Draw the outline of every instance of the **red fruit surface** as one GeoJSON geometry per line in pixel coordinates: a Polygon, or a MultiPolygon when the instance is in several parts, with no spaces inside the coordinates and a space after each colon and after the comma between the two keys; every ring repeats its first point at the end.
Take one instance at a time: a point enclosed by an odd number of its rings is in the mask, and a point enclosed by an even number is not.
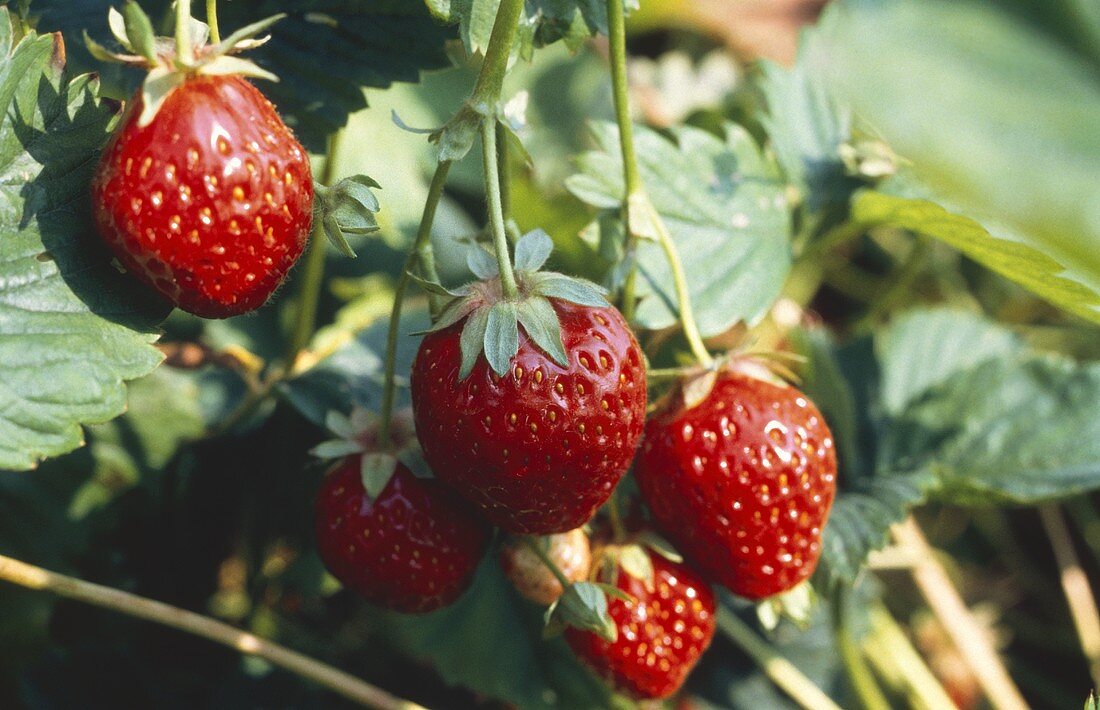
{"type": "Polygon", "coordinates": [[[837,463],[832,434],[815,405],[799,390],[733,372],[721,373],[709,395],[697,406],[684,410],[677,396],[651,418],[635,471],[642,494],[658,524],[694,566],[711,579],[739,595],[756,600],[791,589],[812,574],[821,552],[821,534],[835,495],[837,463]]]}
{"type": "Polygon", "coordinates": [[[594,308],[554,299],[570,366],[561,367],[535,345],[521,329],[519,348],[505,377],[496,376],[482,354],[466,379],[459,381],[461,323],[424,337],[412,370],[412,396],[417,436],[434,474],[477,505],[493,523],[510,532],[539,535],[569,531],[585,524],[608,497],[631,463],[643,428],[646,404],[646,381],[643,358],[639,345],[619,312],[612,307],[594,308]]]}
{"type": "Polygon", "coordinates": [[[302,253],[310,233],[314,192],[308,156],[267,100],[253,85],[236,76],[195,76],[170,93],[149,126],[138,126],[142,102],[139,91],[103,154],[91,187],[97,230],[125,267],[182,309],[203,317],[222,318],[254,310],[264,304],[302,253]]]}
{"type": "Polygon", "coordinates": [[[330,572],[345,585],[375,604],[406,613],[423,613],[451,604],[470,586],[479,563],[486,551],[492,529],[468,504],[435,481],[419,479],[400,463],[383,492],[372,502],[365,493],[360,472],[360,457],[354,456],[341,461],[324,479],[316,501],[316,535],[319,554],[330,572]]]}
{"type": "MultiPolygon", "coordinates": [[[[715,629],[715,596],[706,582],[690,568],[649,552],[654,571],[652,589],[647,589],[645,582],[630,575],[619,567],[616,586],[637,601],[626,601],[608,596],[609,613],[617,628],[618,636],[615,642],[608,642],[594,633],[570,627],[565,632],[566,639],[578,657],[618,690],[638,699],[669,697],[680,688],[712,640],[715,629]]],[[[598,581],[612,582],[601,577],[598,581]]]]}

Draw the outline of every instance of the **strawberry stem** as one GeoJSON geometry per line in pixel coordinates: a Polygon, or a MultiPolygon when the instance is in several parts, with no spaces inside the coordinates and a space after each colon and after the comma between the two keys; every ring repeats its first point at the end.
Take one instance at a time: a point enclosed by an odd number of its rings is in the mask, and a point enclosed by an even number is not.
{"type": "Polygon", "coordinates": [[[200,614],[127,592],[43,569],[6,556],[0,556],[0,579],[28,589],[51,592],[60,596],[156,623],[221,644],[246,655],[260,658],[330,690],[356,703],[381,710],[426,710],[419,705],[397,697],[354,676],[276,643],[200,614]]]}
{"type": "Polygon", "coordinates": [[[194,55],[191,34],[191,0],[177,0],[176,9],[176,18],[175,37],[177,60],[184,65],[191,65],[194,61],[194,55]]]}
{"type": "Polygon", "coordinates": [[[498,165],[495,118],[484,118],[481,122],[481,130],[483,146],[483,162],[485,174],[489,219],[500,274],[503,297],[508,301],[518,298],[518,288],[513,271],[503,216],[498,165]]]}
{"type": "MultiPolygon", "coordinates": [[[[322,225],[320,219],[315,219],[314,228],[304,267],[303,282],[299,293],[295,324],[291,337],[287,360],[292,369],[297,356],[308,344],[314,333],[321,289],[324,277],[325,262],[327,250],[322,225]]],[[[343,129],[338,129],[329,139],[320,184],[328,186],[333,183],[337,157],[343,137],[343,129]]]]}
{"type": "Polygon", "coordinates": [[[206,18],[209,29],[210,40],[212,44],[219,44],[221,41],[217,12],[217,0],[206,0],[206,18]]]}
{"type": "MultiPolygon", "coordinates": [[[[632,196],[644,193],[645,189],[640,177],[634,145],[627,76],[625,38],[625,20],[622,0],[607,0],[611,75],[616,119],[618,125],[623,162],[624,196],[621,209],[625,236],[625,258],[633,260],[637,247],[637,234],[632,228],[629,204],[632,196]]],[[[628,323],[632,320],[634,312],[637,268],[633,266],[628,273],[624,282],[620,301],[622,312],[628,323]]]]}
{"type": "Polygon", "coordinates": [[[547,569],[551,572],[561,585],[563,590],[567,589],[572,583],[570,581],[548,555],[542,547],[540,540],[527,536],[523,536],[522,539],[525,545],[533,551],[547,569]]]}
{"type": "Polygon", "coordinates": [[[705,345],[694,316],[685,274],[678,251],[663,221],[654,210],[652,221],[657,233],[659,243],[663,250],[671,270],[677,297],[679,316],[683,332],[693,354],[700,364],[707,367],[714,361],[705,345]]]}
{"type": "Polygon", "coordinates": [[[618,503],[618,489],[615,489],[609,498],[608,505],[609,518],[613,536],[615,543],[622,543],[626,538],[626,530],[622,518],[618,503]]]}
{"type": "Polygon", "coordinates": [[[404,295],[410,280],[410,273],[416,266],[419,258],[423,275],[428,279],[437,280],[438,275],[434,273],[434,256],[429,266],[423,256],[431,253],[430,236],[438,204],[442,196],[447,176],[451,165],[451,161],[441,161],[437,166],[429,187],[429,191],[414,243],[409,251],[397,284],[389,323],[385,357],[383,391],[378,438],[383,450],[390,444],[391,423],[396,395],[396,352],[404,295]]]}
{"type": "Polygon", "coordinates": [[[472,106],[485,116],[494,115],[501,95],[505,75],[518,27],[518,23],[525,4],[525,0],[501,0],[485,54],[485,58],[471,97],[472,106]]]}

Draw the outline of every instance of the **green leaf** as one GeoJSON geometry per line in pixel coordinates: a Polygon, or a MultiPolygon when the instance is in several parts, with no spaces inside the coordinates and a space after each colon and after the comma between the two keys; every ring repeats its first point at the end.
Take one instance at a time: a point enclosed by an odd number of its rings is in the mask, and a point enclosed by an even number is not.
{"type": "Polygon", "coordinates": [[[527,334],[541,350],[551,357],[554,361],[563,367],[569,367],[569,359],[564,347],[558,315],[549,301],[542,297],[529,297],[519,302],[516,307],[517,318],[527,334]]]}
{"type": "MultiPolygon", "coordinates": [[[[262,87],[307,148],[322,152],[328,135],[347,122],[348,115],[367,107],[363,87],[387,88],[395,82],[417,82],[421,71],[449,66],[444,45],[454,32],[434,21],[422,3],[411,0],[237,0],[219,3],[219,23],[225,32],[284,11],[288,17],[271,28],[271,41],[249,52],[249,58],[279,77],[280,82],[262,87]]],[[[79,69],[100,71],[105,82],[117,87],[120,98],[138,88],[143,73],[95,62],[78,43],[84,29],[102,43],[110,37],[105,17],[113,0],[34,0],[40,31],[62,30],[68,42],[72,61],[79,69]]],[[[167,17],[170,12],[170,0],[143,0],[142,4],[152,17],[167,17]]]]}
{"type": "Polygon", "coordinates": [[[1016,282],[1040,296],[1072,313],[1095,322],[1100,322],[1100,280],[1095,284],[1076,276],[1068,263],[1059,262],[1050,251],[1034,247],[1025,240],[993,236],[986,228],[971,218],[950,211],[928,200],[908,198],[865,189],[856,195],[852,204],[852,220],[867,227],[888,226],[899,227],[940,240],[990,269],[1016,282]]]}
{"type": "MultiPolygon", "coordinates": [[[[62,75],[63,51],[51,36],[29,35],[13,48],[0,44],[0,229],[0,382],[0,468],[31,469],[41,458],[65,453],[83,444],[80,424],[107,421],[125,410],[125,381],[149,373],[162,359],[152,344],[157,337],[155,325],[168,313],[165,305],[111,266],[111,260],[95,234],[85,197],[98,150],[106,136],[111,113],[95,101],[95,83],[87,76],[68,81],[62,75]]],[[[8,29],[8,10],[0,7],[0,27],[8,29]]]]}
{"type": "MultiPolygon", "coordinates": [[[[936,225],[935,237],[956,240],[958,249],[970,244],[968,254],[1076,314],[1100,323],[1100,212],[1095,194],[1100,170],[1100,93],[1095,64],[1038,26],[1024,24],[1024,15],[997,10],[997,4],[963,0],[951,2],[848,0],[818,59],[836,87],[911,165],[916,177],[956,211],[984,225],[993,236],[983,235],[972,222],[960,221],[924,206],[913,219],[936,225]]],[[[1065,24],[1079,26],[1062,6],[1052,6],[1047,13],[1065,24]]],[[[876,200],[871,205],[890,214],[899,205],[876,200]]]]}
{"type": "Polygon", "coordinates": [[[906,407],[889,428],[881,449],[882,470],[933,472],[938,479],[937,498],[951,503],[972,505],[1027,504],[1066,497],[1100,487],[1100,418],[1095,407],[1100,400],[1100,363],[1079,364],[1057,357],[1024,357],[990,360],[955,375],[906,407]]]}
{"type": "Polygon", "coordinates": [[[540,229],[531,231],[519,239],[515,246],[514,264],[516,270],[536,271],[544,265],[553,250],[553,241],[545,231],[540,229]]]}
{"type": "Polygon", "coordinates": [[[460,335],[460,351],[461,355],[460,374],[460,379],[464,379],[469,375],[482,352],[487,330],[489,314],[489,308],[478,308],[472,312],[460,335]]]}
{"type": "MultiPolygon", "coordinates": [[[[698,128],[682,127],[673,130],[675,143],[650,129],[639,127],[635,137],[642,175],[653,203],[669,229],[682,260],[696,317],[704,336],[718,335],[742,320],[752,325],[765,314],[778,296],[791,264],[789,236],[790,216],[783,183],[775,168],[744,129],[729,124],[724,141],[698,128]]],[[[581,173],[568,179],[567,186],[580,199],[599,208],[617,211],[624,193],[617,128],[610,123],[596,123],[591,127],[600,150],[580,156],[581,173]]],[[[678,321],[674,286],[666,256],[658,244],[644,241],[639,246],[639,265],[637,325],[649,329],[668,328],[678,321]]]]}
{"type": "Polygon", "coordinates": [[[910,509],[924,501],[929,490],[936,486],[936,479],[929,471],[902,475],[884,475],[876,476],[858,486],[842,491],[835,501],[823,534],[821,559],[813,583],[825,593],[838,584],[852,585],[859,575],[870,552],[884,547],[888,540],[890,527],[908,516],[910,509]]]}
{"type": "MultiPolygon", "coordinates": [[[[838,101],[813,61],[821,41],[822,28],[815,27],[801,32],[797,62],[789,68],[767,60],[760,62],[762,79],[761,87],[768,105],[768,113],[762,120],[775,153],[789,180],[799,186],[810,209],[816,211],[830,205],[843,204],[859,183],[847,175],[838,149],[852,137],[852,118],[850,108],[838,101]]],[[[824,24],[835,18],[835,10],[827,9],[820,23],[824,24]]]]}
{"type": "Polygon", "coordinates": [[[503,376],[509,371],[511,360],[518,351],[519,345],[517,308],[515,303],[503,301],[495,304],[489,309],[484,338],[484,354],[490,366],[498,375],[503,376]]]}
{"type": "Polygon", "coordinates": [[[886,415],[897,416],[909,404],[931,388],[947,380],[958,372],[967,370],[985,361],[1010,356],[1021,351],[1022,343],[1009,331],[973,313],[946,308],[911,310],[876,336],[875,347],[881,366],[880,396],[886,415]]]}
{"type": "Polygon", "coordinates": [[[430,614],[414,616],[382,612],[375,615],[379,637],[395,645],[400,652],[431,664],[446,683],[470,688],[478,693],[525,709],[540,710],[563,707],[580,710],[602,710],[609,706],[607,692],[600,683],[584,670],[561,640],[546,642],[540,638],[541,616],[535,608],[517,597],[491,554],[481,567],[471,589],[454,605],[430,614]]]}
{"type": "MultiPolygon", "coordinates": [[[[375,313],[378,317],[357,333],[334,352],[307,371],[280,385],[280,391],[291,405],[316,425],[324,427],[331,411],[349,412],[355,404],[366,409],[377,410],[381,402],[382,392],[383,359],[388,331],[388,307],[375,313]]],[[[413,333],[424,330],[429,323],[426,308],[406,308],[399,326],[396,368],[401,386],[398,392],[397,407],[408,405],[407,379],[420,342],[420,337],[408,337],[413,333]]]]}

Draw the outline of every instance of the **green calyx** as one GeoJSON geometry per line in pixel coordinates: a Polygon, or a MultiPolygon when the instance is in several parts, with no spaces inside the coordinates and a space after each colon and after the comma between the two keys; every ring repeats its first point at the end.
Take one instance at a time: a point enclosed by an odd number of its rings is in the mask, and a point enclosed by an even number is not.
{"type": "Polygon", "coordinates": [[[380,204],[372,189],[382,189],[376,181],[364,174],[342,179],[330,188],[315,182],[314,222],[320,225],[329,242],[346,256],[355,257],[355,253],[348,242],[348,236],[371,234],[379,229],[375,215],[380,211],[380,204]]]}
{"type": "Polygon", "coordinates": [[[278,81],[278,77],[250,61],[231,55],[263,45],[271,37],[259,35],[286,15],[279,14],[251,24],[238,30],[217,44],[208,44],[209,28],[207,24],[193,18],[188,18],[189,27],[174,38],[156,36],[151,20],[135,0],[126,0],[121,11],[111,7],[108,17],[108,23],[113,36],[124,51],[116,52],[95,41],[85,31],[84,38],[89,53],[97,60],[147,68],[149,72],[142,86],[143,109],[138,122],[142,127],[150,123],[169,94],[190,76],[201,75],[214,76],[237,75],[278,81]]]}
{"type": "Polygon", "coordinates": [[[497,263],[489,253],[479,248],[470,250],[467,261],[471,270],[480,280],[454,290],[446,289],[438,284],[416,279],[427,291],[454,299],[443,310],[439,319],[428,332],[444,330],[466,319],[460,337],[461,364],[460,378],[467,378],[482,352],[495,374],[504,376],[519,348],[519,329],[520,325],[537,347],[559,365],[567,367],[569,362],[562,338],[560,321],[550,299],[557,299],[592,307],[608,307],[605,291],[593,283],[554,272],[539,271],[552,251],[552,239],[540,229],[523,236],[515,246],[515,277],[519,293],[515,298],[506,298],[503,292],[497,263]]]}
{"type": "Polygon", "coordinates": [[[611,644],[617,639],[617,628],[608,611],[608,595],[627,601],[632,601],[632,597],[612,585],[592,582],[578,582],[569,585],[561,596],[547,610],[545,616],[544,636],[551,637],[559,634],[568,626],[595,633],[611,644]]]}
{"type": "Polygon", "coordinates": [[[371,500],[376,499],[386,487],[396,471],[398,463],[402,463],[418,477],[425,478],[430,476],[416,440],[410,416],[396,417],[391,424],[390,439],[392,446],[380,451],[378,418],[371,412],[356,406],[348,416],[332,410],[326,414],[325,426],[335,437],[316,446],[309,452],[315,457],[325,460],[341,460],[351,456],[359,456],[361,478],[367,497],[371,500]]]}

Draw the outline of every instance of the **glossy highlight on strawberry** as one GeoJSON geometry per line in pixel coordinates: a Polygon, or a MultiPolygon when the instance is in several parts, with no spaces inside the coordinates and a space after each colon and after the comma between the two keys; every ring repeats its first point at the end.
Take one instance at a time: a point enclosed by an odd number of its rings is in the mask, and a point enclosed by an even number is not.
{"type": "MultiPolygon", "coordinates": [[[[670,697],[679,689],[710,644],[714,634],[716,605],[714,593],[703,579],[688,567],[647,551],[653,567],[653,577],[651,585],[619,568],[615,585],[634,600],[630,601],[608,596],[608,612],[617,629],[617,639],[610,643],[593,632],[570,628],[565,631],[566,640],[579,658],[618,690],[637,699],[657,699],[670,697]]],[[[612,583],[601,572],[598,582],[612,583]]]]}
{"type": "Polygon", "coordinates": [[[418,438],[434,474],[477,505],[494,524],[510,532],[540,535],[569,531],[585,524],[608,497],[631,463],[643,428],[646,403],[646,379],[641,349],[619,312],[612,307],[589,307],[554,298],[569,366],[555,364],[521,329],[519,348],[504,376],[497,376],[481,356],[468,377],[460,380],[460,324],[425,336],[412,370],[412,396],[418,438]]]}
{"type": "Polygon", "coordinates": [[[368,498],[361,480],[359,455],[342,460],[324,479],[316,501],[316,534],[318,551],[327,568],[342,583],[375,604],[404,613],[424,613],[451,604],[470,586],[477,568],[486,551],[491,531],[487,523],[465,502],[433,480],[420,480],[400,463],[382,493],[373,501],[368,498]]]}
{"type": "Polygon", "coordinates": [[[739,595],[757,600],[791,589],[812,574],[821,552],[821,534],[836,492],[837,459],[831,432],[814,404],[797,389],[736,372],[722,372],[704,401],[685,410],[679,397],[672,397],[650,420],[635,471],[642,494],[658,524],[697,569],[739,595]]]}
{"type": "Polygon", "coordinates": [[[314,192],[308,156],[267,100],[252,84],[238,76],[190,76],[167,96],[149,126],[140,126],[141,92],[134,96],[117,132],[104,151],[91,188],[97,230],[127,269],[185,311],[208,318],[224,318],[262,307],[303,252],[310,233],[314,192]]]}

